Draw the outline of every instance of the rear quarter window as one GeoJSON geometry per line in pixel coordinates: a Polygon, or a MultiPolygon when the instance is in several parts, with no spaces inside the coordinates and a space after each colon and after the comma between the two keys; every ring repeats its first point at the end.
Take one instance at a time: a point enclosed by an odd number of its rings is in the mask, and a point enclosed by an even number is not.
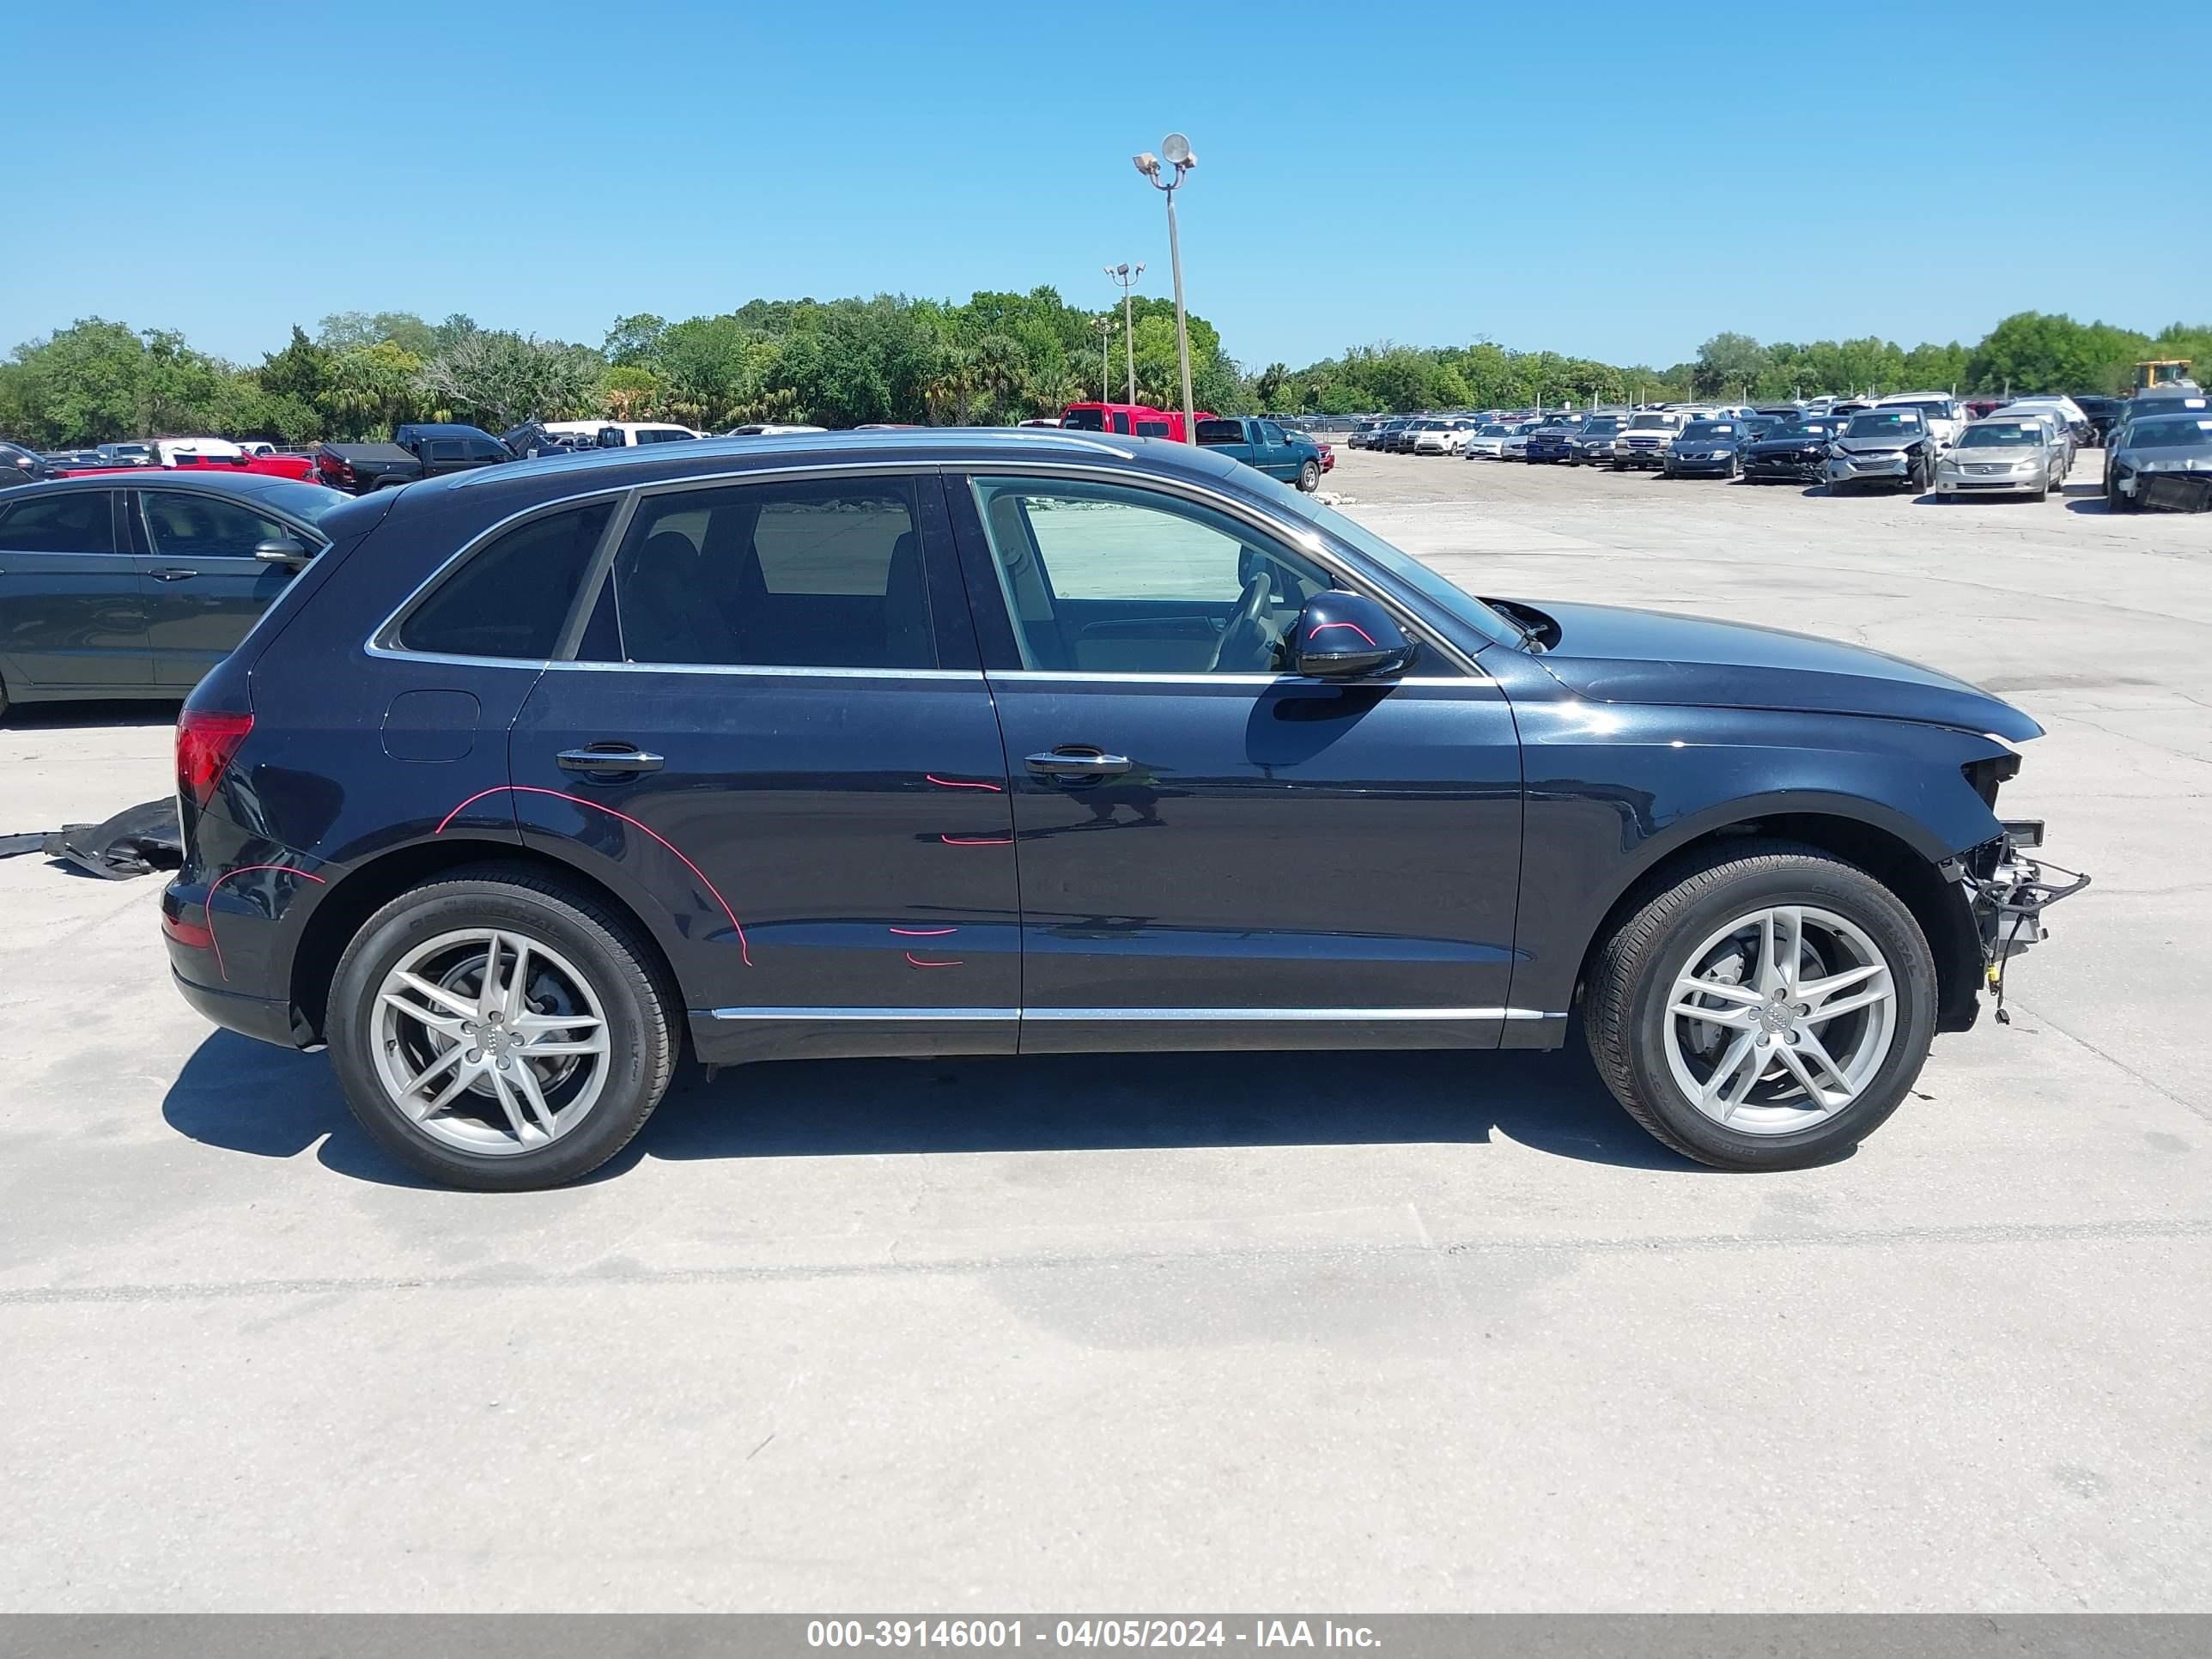
{"type": "Polygon", "coordinates": [[[504,532],[470,554],[415,605],[394,630],[390,644],[409,652],[514,660],[543,660],[552,656],[614,507],[612,501],[603,501],[533,517],[504,532]]]}

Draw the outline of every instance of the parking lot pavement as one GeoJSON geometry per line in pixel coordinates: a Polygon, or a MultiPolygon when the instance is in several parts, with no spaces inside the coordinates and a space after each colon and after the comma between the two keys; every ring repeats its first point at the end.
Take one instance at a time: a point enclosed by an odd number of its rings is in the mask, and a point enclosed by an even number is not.
{"type": "MultiPolygon", "coordinates": [[[[1477,590],[1692,609],[1842,636],[1936,662],[2007,693],[2051,727],[2005,799],[2099,877],[2014,971],[2014,1024],[1941,1041],[1913,1101],[1855,1157],[1827,1170],[1749,1178],[1680,1164],[1626,1121],[1578,1055],[1193,1057],[781,1065],[686,1079],[605,1177],[557,1194],[485,1197],[416,1187],[350,1125],[324,1063],[209,1031],[166,985],[151,883],[103,884],[24,859],[0,863],[0,1418],[10,1502],[0,1509],[0,1607],[451,1608],[2203,1608],[2212,1604],[2212,1413],[2203,1361],[2212,1293],[2212,1084],[2201,1057],[2212,924],[2200,823],[2212,775],[2212,519],[2105,516],[2083,471],[2068,502],[1960,506],[1346,453],[1330,481],[1359,516],[1477,590]]],[[[96,817],[167,788],[166,711],[118,726],[18,713],[0,732],[9,830],[96,817]]]]}

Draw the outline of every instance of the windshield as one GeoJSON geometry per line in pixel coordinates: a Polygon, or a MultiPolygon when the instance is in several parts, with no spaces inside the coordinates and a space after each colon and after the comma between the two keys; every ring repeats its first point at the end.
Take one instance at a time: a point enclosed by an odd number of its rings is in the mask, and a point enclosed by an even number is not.
{"type": "Polygon", "coordinates": [[[1898,408],[1863,413],[1852,416],[1845,435],[1853,438],[1901,437],[1918,434],[1924,425],[1917,410],[1898,408]]]}
{"type": "Polygon", "coordinates": [[[2045,430],[2039,422],[2013,421],[1982,422],[1967,427],[1958,440],[1958,447],[2015,447],[2040,445],[2045,440],[2045,430]]]}
{"type": "Polygon", "coordinates": [[[279,510],[312,525],[319,525],[321,520],[337,508],[350,504],[355,498],[337,490],[316,484],[290,480],[272,480],[264,487],[252,491],[253,495],[279,510]]]}
{"type": "Polygon", "coordinates": [[[1680,435],[1684,440],[1711,440],[1734,435],[1737,428],[1733,423],[1706,421],[1696,421],[1686,427],[1680,435]]]}
{"type": "Polygon", "coordinates": [[[1626,429],[1630,431],[1663,430],[1672,429],[1676,423],[1674,416],[1660,414],[1637,416],[1632,419],[1626,429]]]}
{"type": "Polygon", "coordinates": [[[1487,423],[1477,428],[1477,435],[1486,437],[1501,437],[1509,435],[1509,430],[1504,425],[1495,423],[1487,423]]]}
{"type": "Polygon", "coordinates": [[[2127,439],[2128,448],[2149,448],[2212,446],[2212,417],[2188,417],[2169,416],[2136,421],[2130,428],[2127,439]]]}
{"type": "Polygon", "coordinates": [[[1952,406],[1948,399],[1916,399],[1885,404],[1884,408],[1918,410],[1930,415],[1947,416],[1951,413],[1952,406]]]}
{"type": "Polygon", "coordinates": [[[1585,425],[1583,429],[1585,435],[1601,435],[1615,432],[1620,428],[1620,422],[1618,416],[1602,416],[1592,417],[1585,425]]]}

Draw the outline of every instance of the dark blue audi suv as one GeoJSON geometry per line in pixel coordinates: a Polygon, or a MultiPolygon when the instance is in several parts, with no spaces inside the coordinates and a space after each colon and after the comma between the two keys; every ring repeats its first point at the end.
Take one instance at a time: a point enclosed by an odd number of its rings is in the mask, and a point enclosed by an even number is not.
{"type": "Polygon", "coordinates": [[[1575,1020],[1623,1105],[1670,1147],[1726,1168],[1801,1166],[1857,1142],[1903,1101],[1936,1031],[1963,1030],[2063,884],[2028,856],[2041,827],[2001,822],[1996,796],[2039,726],[2008,704],[1946,675],[1842,643],[1677,616],[1471,596],[1333,510],[1202,448],[1057,431],[967,431],[799,435],[548,458],[417,483],[344,505],[319,523],[329,544],[185,706],[177,739],[185,862],[163,896],[161,925],[180,991],[216,1023],[280,1045],[325,1045],[362,1123],[415,1170],[465,1188],[534,1188],[585,1175],[638,1133],[688,1046],[708,1065],[799,1056],[1345,1048],[1553,1048],[1575,1020]]]}

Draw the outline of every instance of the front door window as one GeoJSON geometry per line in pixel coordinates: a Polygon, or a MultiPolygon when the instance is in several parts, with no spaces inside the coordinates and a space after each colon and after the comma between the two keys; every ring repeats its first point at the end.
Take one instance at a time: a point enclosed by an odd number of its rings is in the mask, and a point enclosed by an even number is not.
{"type": "Polygon", "coordinates": [[[977,478],[971,483],[1000,590],[1013,623],[1023,668],[1104,672],[1274,673],[1281,671],[1282,644],[1306,601],[1331,585],[1321,566],[1223,513],[1175,497],[1114,483],[1025,478],[977,478]]]}

